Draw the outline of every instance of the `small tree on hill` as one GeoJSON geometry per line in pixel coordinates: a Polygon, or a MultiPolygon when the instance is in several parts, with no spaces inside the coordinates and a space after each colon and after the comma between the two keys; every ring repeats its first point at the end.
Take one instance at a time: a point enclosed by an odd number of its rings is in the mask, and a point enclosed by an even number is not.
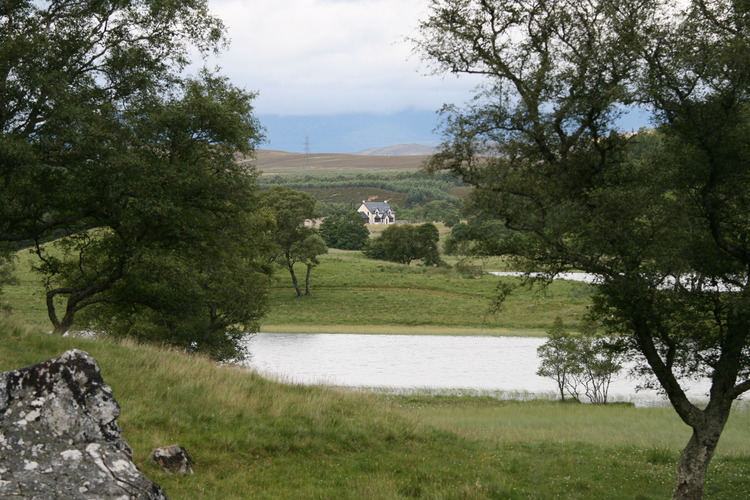
{"type": "Polygon", "coordinates": [[[261,204],[271,210],[276,220],[276,228],[274,232],[274,240],[277,246],[274,258],[275,262],[289,271],[297,296],[303,295],[295,270],[295,264],[303,262],[306,266],[306,290],[304,295],[310,295],[310,277],[312,269],[318,264],[317,256],[327,252],[326,244],[314,228],[305,226],[305,221],[315,219],[318,215],[315,209],[316,202],[315,198],[304,192],[277,186],[261,193],[261,204]]]}

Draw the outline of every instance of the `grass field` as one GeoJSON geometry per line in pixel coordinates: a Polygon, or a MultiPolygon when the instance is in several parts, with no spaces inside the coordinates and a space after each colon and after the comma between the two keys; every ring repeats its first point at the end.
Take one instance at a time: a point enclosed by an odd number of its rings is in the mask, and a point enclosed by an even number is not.
{"type": "MultiPolygon", "coordinates": [[[[120,423],[139,467],[174,498],[347,499],[429,498],[434,499],[661,499],[670,496],[679,452],[690,434],[671,408],[637,408],[626,404],[587,405],[542,401],[501,401],[487,397],[392,395],[344,392],[334,388],[280,383],[237,367],[216,365],[209,360],[172,351],[106,339],[63,338],[38,332],[49,330],[36,277],[30,272],[31,256],[24,251],[18,263],[19,285],[6,286],[3,299],[16,310],[11,320],[0,316],[0,372],[48,359],[74,347],[89,351],[100,363],[104,376],[123,408],[120,423]],[[152,448],[177,443],[186,447],[195,460],[195,476],[177,477],[163,473],[147,459],[152,448]]],[[[472,335],[542,335],[556,315],[572,325],[585,310],[591,290],[585,284],[556,281],[544,294],[523,289],[511,297],[497,315],[488,313],[497,283],[512,278],[465,278],[452,269],[438,269],[392,264],[363,258],[359,252],[331,251],[313,273],[313,296],[297,298],[284,271],[277,274],[271,294],[272,309],[262,325],[264,331],[387,333],[472,335]]],[[[730,419],[709,472],[705,499],[750,498],[750,410],[740,404],[730,419]]],[[[505,270],[501,260],[478,261],[486,270],[505,270]]]]}
{"type": "MultiPolygon", "coordinates": [[[[134,449],[134,460],[147,476],[163,486],[171,498],[200,499],[363,499],[427,498],[432,499],[662,499],[670,496],[678,452],[686,429],[668,409],[637,408],[621,405],[595,406],[540,402],[502,402],[486,398],[394,396],[341,392],[333,388],[290,385],[264,379],[252,372],[167,350],[106,339],[65,338],[26,331],[0,319],[0,371],[46,360],[72,347],[83,349],[99,360],[103,375],[123,408],[119,421],[125,438],[134,449]],[[195,475],[183,477],[164,474],[147,458],[154,447],[177,443],[184,445],[194,459],[195,475]]],[[[750,457],[746,449],[750,438],[750,413],[737,410],[730,419],[725,438],[709,472],[705,499],[730,499],[750,497],[750,457]]]]}
{"type": "MultiPolygon", "coordinates": [[[[575,324],[588,304],[590,289],[588,285],[563,281],[553,283],[546,291],[520,290],[508,299],[498,313],[490,312],[497,285],[502,282],[517,282],[517,278],[501,278],[485,274],[481,279],[463,277],[453,268],[427,268],[414,264],[410,266],[368,259],[359,252],[332,250],[321,258],[321,265],[314,269],[312,277],[313,295],[308,297],[297,297],[291,285],[291,279],[285,270],[277,270],[271,294],[270,312],[262,322],[262,331],[277,332],[381,333],[495,335],[543,335],[558,315],[568,324],[575,324]]],[[[18,285],[5,286],[1,299],[10,305],[24,323],[42,329],[50,329],[41,288],[37,276],[30,271],[34,256],[27,251],[22,251],[17,264],[18,285]]],[[[486,271],[504,269],[500,260],[489,260],[481,263],[486,271]]]]}
{"type": "MultiPolygon", "coordinates": [[[[347,329],[360,333],[410,333],[455,334],[459,331],[472,335],[543,334],[557,315],[570,324],[576,323],[588,304],[590,291],[587,285],[571,282],[555,282],[546,292],[522,290],[510,297],[497,314],[490,311],[498,283],[519,280],[485,275],[481,279],[465,278],[454,269],[427,268],[415,265],[408,266],[363,258],[362,253],[331,250],[313,272],[313,295],[309,297],[295,297],[288,275],[281,272],[277,274],[272,292],[272,309],[263,324],[263,331],[320,331],[327,328],[333,333],[347,329]]],[[[498,262],[485,263],[485,269],[499,269],[503,265],[498,262]]]]}

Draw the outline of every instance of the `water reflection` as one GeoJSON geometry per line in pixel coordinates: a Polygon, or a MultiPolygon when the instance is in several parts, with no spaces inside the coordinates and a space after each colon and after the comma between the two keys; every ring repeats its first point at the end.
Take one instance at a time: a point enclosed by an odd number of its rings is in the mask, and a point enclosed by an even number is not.
{"type": "MultiPolygon", "coordinates": [[[[556,386],[553,380],[536,376],[539,361],[535,352],[545,339],[524,337],[482,337],[410,335],[304,334],[258,334],[248,340],[252,358],[248,365],[262,373],[297,383],[312,384],[320,383],[339,386],[394,389],[398,390],[428,392],[436,390],[456,390],[463,389],[490,393],[500,391],[530,397],[556,397],[556,386]]],[[[652,391],[635,393],[636,382],[629,379],[623,376],[613,383],[610,390],[610,401],[633,401],[642,404],[663,404],[665,400],[652,391]]],[[[699,388],[694,394],[700,396],[699,388]]]]}

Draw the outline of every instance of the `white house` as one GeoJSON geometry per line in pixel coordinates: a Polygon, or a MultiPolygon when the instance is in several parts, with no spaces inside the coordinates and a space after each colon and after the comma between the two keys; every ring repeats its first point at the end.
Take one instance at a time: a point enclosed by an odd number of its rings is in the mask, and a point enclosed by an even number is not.
{"type": "Polygon", "coordinates": [[[395,223],[395,213],[391,208],[387,202],[369,202],[363,201],[361,206],[357,210],[367,222],[369,224],[391,224],[395,223]]]}

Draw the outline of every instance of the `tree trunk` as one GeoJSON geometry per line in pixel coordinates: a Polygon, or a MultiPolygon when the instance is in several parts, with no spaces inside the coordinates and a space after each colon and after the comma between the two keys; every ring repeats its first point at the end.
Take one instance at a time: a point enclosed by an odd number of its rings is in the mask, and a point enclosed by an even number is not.
{"type": "Polygon", "coordinates": [[[294,265],[291,263],[287,263],[287,267],[290,273],[293,284],[293,285],[298,296],[302,296],[302,292],[296,275],[294,269],[294,265]]]}
{"type": "Polygon", "coordinates": [[[310,297],[311,293],[311,289],[310,280],[312,268],[315,267],[311,264],[307,264],[306,276],[305,283],[305,295],[310,297]]]}
{"type": "Polygon", "coordinates": [[[70,307],[70,299],[68,302],[68,306],[62,319],[58,319],[57,312],[54,302],[54,299],[58,292],[58,290],[52,290],[47,292],[46,301],[48,316],[53,325],[53,334],[63,335],[70,329],[73,324],[75,314],[75,310],[70,307]]]}
{"type": "Polygon", "coordinates": [[[691,439],[681,454],[677,472],[677,483],[671,499],[675,500],[701,500],[703,493],[703,488],[707,470],[713,456],[727,418],[707,416],[705,423],[702,428],[694,429],[691,439]]]}

